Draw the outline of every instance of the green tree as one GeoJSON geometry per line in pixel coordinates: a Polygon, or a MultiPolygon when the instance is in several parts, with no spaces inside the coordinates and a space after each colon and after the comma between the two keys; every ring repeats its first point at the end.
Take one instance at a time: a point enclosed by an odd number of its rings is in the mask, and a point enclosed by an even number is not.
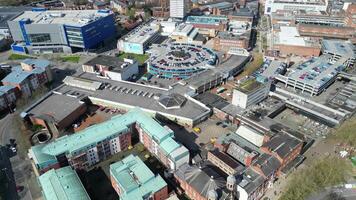
{"type": "Polygon", "coordinates": [[[356,128],[356,117],[354,117],[349,120],[345,122],[336,130],[334,135],[333,137],[340,142],[345,143],[351,146],[356,147],[356,136],[355,132],[356,128]]]}
{"type": "Polygon", "coordinates": [[[326,187],[335,185],[340,184],[345,182],[345,178],[351,173],[351,166],[349,162],[345,160],[335,157],[325,157],[327,158],[320,159],[313,162],[311,166],[296,172],[289,181],[286,191],[281,196],[280,200],[302,200],[304,199],[313,193],[318,192],[326,187]]]}

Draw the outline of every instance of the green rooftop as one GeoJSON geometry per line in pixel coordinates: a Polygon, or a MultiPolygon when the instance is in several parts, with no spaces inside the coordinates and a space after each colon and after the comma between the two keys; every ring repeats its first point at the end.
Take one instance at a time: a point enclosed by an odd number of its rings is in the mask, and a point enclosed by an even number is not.
{"type": "Polygon", "coordinates": [[[137,156],[130,155],[122,160],[111,165],[110,166],[110,172],[111,176],[115,179],[119,186],[122,191],[120,198],[122,200],[142,200],[146,197],[157,192],[167,186],[166,182],[162,178],[160,175],[154,175],[151,170],[147,167],[141,159],[137,156]]]}
{"type": "Polygon", "coordinates": [[[75,171],[69,167],[64,167],[57,170],[53,169],[45,173],[38,178],[40,184],[42,188],[43,197],[47,200],[91,200],[87,193],[78,176],[75,171]]]}
{"type": "Polygon", "coordinates": [[[35,146],[31,147],[30,152],[31,155],[36,162],[35,162],[40,168],[48,163],[52,163],[56,156],[64,153],[68,156],[90,148],[94,145],[103,140],[113,138],[129,130],[130,125],[136,122],[144,131],[148,133],[150,137],[154,139],[167,154],[171,153],[174,150],[182,146],[172,139],[173,135],[173,131],[164,127],[151,117],[146,114],[139,108],[135,108],[123,115],[114,116],[110,120],[94,125],[74,134],[61,137],[52,142],[45,145],[35,146]]]}
{"type": "Polygon", "coordinates": [[[239,84],[236,88],[238,90],[244,93],[250,93],[258,89],[262,86],[263,86],[263,84],[257,81],[255,80],[257,79],[249,79],[239,84]]]}

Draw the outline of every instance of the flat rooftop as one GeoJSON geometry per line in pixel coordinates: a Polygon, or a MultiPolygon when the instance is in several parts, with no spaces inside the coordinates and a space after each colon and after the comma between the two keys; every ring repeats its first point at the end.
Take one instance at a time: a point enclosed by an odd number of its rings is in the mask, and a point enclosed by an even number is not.
{"type": "Polygon", "coordinates": [[[343,56],[346,57],[356,57],[355,51],[356,51],[355,47],[352,43],[348,41],[338,40],[327,40],[323,39],[321,45],[322,43],[322,50],[325,52],[343,56]]]}
{"type": "Polygon", "coordinates": [[[42,194],[44,195],[45,199],[58,200],[72,199],[91,200],[80,180],[76,172],[69,166],[61,168],[57,169],[52,169],[38,177],[38,181],[41,186],[42,190],[42,194]]]}
{"type": "Polygon", "coordinates": [[[152,172],[144,163],[138,156],[129,155],[129,156],[120,161],[110,165],[110,173],[113,178],[120,184],[123,190],[123,194],[120,195],[120,199],[124,200],[143,199],[144,196],[150,193],[155,193],[167,186],[167,184],[160,175],[155,176],[152,172]]]}
{"type": "Polygon", "coordinates": [[[221,23],[227,23],[227,17],[225,16],[221,16],[209,15],[207,16],[188,16],[186,22],[186,23],[191,24],[200,24],[215,25],[219,25],[221,23]]]}
{"type": "Polygon", "coordinates": [[[292,79],[311,85],[315,87],[319,87],[321,86],[332,78],[337,75],[337,73],[341,71],[345,68],[342,64],[329,62],[332,57],[333,56],[325,54],[321,56],[316,58],[312,58],[309,60],[298,65],[299,64],[292,66],[292,67],[290,71],[286,76],[291,79],[292,79]]]}
{"type": "Polygon", "coordinates": [[[28,110],[27,111],[28,114],[38,117],[45,115],[47,115],[53,117],[56,122],[59,122],[65,119],[68,115],[72,113],[81,106],[83,105],[83,101],[82,103],[79,99],[65,95],[60,95],[52,93],[50,93],[49,96],[45,96],[45,97],[41,99],[28,110]]]}
{"type": "Polygon", "coordinates": [[[81,27],[86,25],[103,17],[105,17],[111,14],[110,12],[106,13],[107,12],[101,12],[97,10],[47,10],[45,11],[26,11],[14,19],[12,21],[30,20],[32,24],[60,24],[81,27]]]}
{"type": "Polygon", "coordinates": [[[280,3],[293,4],[302,4],[317,5],[323,5],[327,3],[323,0],[275,0],[272,2],[276,3],[280,3]]]}
{"type": "Polygon", "coordinates": [[[96,99],[101,100],[108,102],[112,102],[113,104],[124,105],[131,108],[136,107],[140,107],[146,111],[162,113],[193,119],[197,118],[203,114],[203,113],[208,112],[208,109],[188,99],[179,109],[166,109],[160,105],[158,101],[155,98],[155,96],[159,96],[165,94],[169,94],[170,90],[157,87],[140,84],[131,82],[123,81],[115,81],[107,79],[103,79],[99,78],[94,74],[88,73],[80,73],[77,77],[88,80],[105,83],[106,84],[106,88],[93,91],[82,88],[75,86],[64,85],[56,90],[58,92],[64,94],[76,92],[79,94],[77,95],[87,96],[92,99],[96,99]]]}
{"type": "Polygon", "coordinates": [[[120,39],[123,40],[126,42],[142,44],[148,40],[155,34],[159,31],[159,26],[153,22],[152,21],[144,24],[142,24],[134,29],[123,37],[123,38],[120,39]]]}
{"type": "Polygon", "coordinates": [[[15,7],[0,7],[0,28],[7,28],[8,26],[7,21],[11,20],[16,17],[16,16],[21,14],[21,13],[25,11],[29,11],[33,8],[29,7],[17,6],[15,7]]]}
{"type": "Polygon", "coordinates": [[[249,79],[239,84],[238,85],[235,89],[244,93],[248,93],[247,94],[254,92],[252,91],[255,91],[264,86],[263,84],[259,82],[255,79],[249,79]]]}
{"type": "Polygon", "coordinates": [[[283,26],[280,27],[280,32],[276,33],[274,37],[273,36],[275,45],[276,44],[287,45],[297,46],[316,47],[318,46],[318,43],[316,41],[308,39],[307,37],[300,36],[297,27],[283,26]]]}

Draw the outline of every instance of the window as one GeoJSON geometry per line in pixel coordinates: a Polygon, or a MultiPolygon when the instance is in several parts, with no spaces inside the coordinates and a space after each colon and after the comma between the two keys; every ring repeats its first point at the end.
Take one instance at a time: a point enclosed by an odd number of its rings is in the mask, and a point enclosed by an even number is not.
{"type": "Polygon", "coordinates": [[[29,34],[29,38],[31,43],[38,43],[51,42],[51,39],[50,34],[29,34]]]}

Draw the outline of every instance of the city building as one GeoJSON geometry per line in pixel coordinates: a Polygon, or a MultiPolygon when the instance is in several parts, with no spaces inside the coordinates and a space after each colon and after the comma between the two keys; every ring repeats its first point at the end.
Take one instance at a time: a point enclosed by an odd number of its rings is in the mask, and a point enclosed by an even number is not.
{"type": "Polygon", "coordinates": [[[206,35],[210,37],[215,37],[217,32],[220,31],[226,31],[228,26],[228,18],[225,16],[206,15],[208,16],[188,16],[186,22],[187,24],[191,24],[192,25],[199,30],[199,33],[206,35]]]}
{"type": "Polygon", "coordinates": [[[293,11],[295,10],[316,11],[322,11],[326,12],[328,8],[328,1],[326,0],[267,0],[265,6],[265,11],[264,13],[268,15],[275,12],[279,10],[289,10],[293,11]]]}
{"type": "Polygon", "coordinates": [[[40,125],[45,128],[51,133],[53,138],[57,138],[59,136],[60,132],[73,125],[76,120],[87,111],[87,105],[81,100],[79,100],[70,94],[64,95],[57,94],[53,93],[49,93],[40,99],[36,102],[29,108],[28,108],[26,117],[30,120],[32,124],[40,125]]]}
{"type": "Polygon", "coordinates": [[[106,41],[115,37],[116,33],[114,18],[113,14],[107,10],[54,10],[36,9],[32,11],[26,11],[9,21],[8,22],[9,27],[14,43],[12,46],[12,51],[20,53],[70,53],[77,50],[88,50],[93,49],[104,43],[106,41]]]}
{"type": "Polygon", "coordinates": [[[284,83],[286,87],[289,86],[293,88],[302,92],[307,92],[311,95],[318,95],[334,82],[339,72],[341,72],[346,68],[352,66],[355,61],[354,47],[352,43],[338,40],[323,40],[322,47],[323,55],[318,57],[314,57],[300,64],[294,64],[286,75],[277,75],[276,78],[279,81],[284,83]]]}
{"type": "Polygon", "coordinates": [[[333,39],[337,39],[350,40],[355,43],[356,39],[355,28],[351,27],[339,26],[328,26],[324,25],[304,24],[298,24],[297,28],[300,35],[306,37],[320,38],[320,39],[324,38],[333,39]]]}
{"type": "Polygon", "coordinates": [[[253,79],[248,79],[238,84],[238,86],[234,88],[233,93],[232,104],[238,106],[242,108],[247,108],[248,106],[256,104],[263,100],[267,97],[270,90],[270,83],[264,84],[257,81],[256,79],[252,78],[253,79]]]}
{"type": "Polygon", "coordinates": [[[227,188],[227,183],[226,179],[219,174],[215,169],[213,165],[207,162],[206,162],[198,166],[194,165],[190,165],[187,163],[178,168],[174,175],[180,186],[184,190],[186,195],[191,199],[202,200],[211,200],[226,199],[231,198],[231,192],[227,188]]]}
{"type": "Polygon", "coordinates": [[[150,58],[147,65],[148,67],[148,72],[153,75],[165,78],[186,79],[193,75],[210,68],[214,68],[214,67],[217,62],[217,57],[214,51],[208,48],[198,45],[183,43],[174,43],[172,44],[165,44],[155,45],[149,50],[150,58]]]}
{"type": "Polygon", "coordinates": [[[12,70],[2,81],[3,85],[5,85],[17,87],[21,94],[25,96],[30,96],[32,93],[34,91],[42,85],[49,82],[53,80],[51,67],[51,63],[47,60],[31,59],[26,59],[22,61],[20,66],[15,66],[10,69],[12,70]]]}
{"type": "Polygon", "coordinates": [[[320,52],[320,48],[319,41],[308,37],[304,37],[299,34],[297,27],[289,26],[281,26],[278,31],[273,34],[272,45],[273,43],[273,50],[278,52],[278,55],[283,56],[287,56],[292,55],[308,57],[315,56],[319,56],[320,52]]]}
{"type": "Polygon", "coordinates": [[[52,169],[38,177],[38,182],[41,188],[44,199],[49,200],[65,200],[63,199],[72,200],[90,200],[89,196],[81,182],[75,170],[70,168],[72,167],[69,166],[58,169],[52,169]]]}
{"type": "Polygon", "coordinates": [[[215,38],[214,39],[214,50],[223,51],[229,51],[230,49],[237,48],[249,49],[250,39],[251,34],[250,30],[247,30],[246,32],[238,34],[237,33],[229,32],[219,32],[215,38]]]}
{"type": "Polygon", "coordinates": [[[159,174],[157,175],[153,174],[152,172],[144,163],[138,156],[130,155],[122,160],[117,162],[110,165],[110,176],[111,182],[113,187],[120,197],[121,200],[142,200],[146,199],[159,200],[163,200],[168,198],[168,188],[167,184],[159,174]]]}
{"type": "Polygon", "coordinates": [[[131,137],[135,128],[139,135],[139,141],[169,169],[174,170],[185,163],[189,162],[189,152],[185,147],[178,143],[173,138],[174,132],[167,127],[161,126],[157,121],[150,117],[141,110],[137,108],[130,111],[124,115],[113,116],[110,120],[89,127],[72,135],[63,136],[49,143],[33,146],[29,151],[29,156],[41,174],[53,168],[58,168],[68,163],[75,169],[86,169],[104,160],[110,156],[128,148],[131,144],[131,137]]]}
{"type": "Polygon", "coordinates": [[[209,14],[216,15],[226,15],[235,10],[236,6],[234,3],[228,2],[223,1],[223,2],[216,3],[204,5],[200,6],[199,9],[206,13],[207,11],[209,14]]]}
{"type": "Polygon", "coordinates": [[[126,14],[126,13],[128,10],[129,5],[126,1],[120,0],[111,0],[110,2],[110,6],[113,10],[114,9],[121,14],[126,14]]]}
{"type": "Polygon", "coordinates": [[[128,53],[140,54],[144,54],[148,47],[156,41],[159,37],[160,26],[157,21],[152,21],[151,19],[151,21],[144,23],[137,27],[127,34],[122,37],[121,38],[118,42],[117,46],[119,51],[122,51],[128,53]]]}
{"type": "Polygon", "coordinates": [[[289,134],[285,134],[284,133],[280,134],[275,135],[267,141],[261,146],[261,151],[265,153],[273,156],[278,159],[278,160],[281,164],[280,168],[282,169],[291,162],[298,156],[300,155],[303,144],[303,142],[299,139],[294,137],[289,134]]]}
{"type": "Polygon", "coordinates": [[[186,0],[170,0],[170,4],[169,8],[170,12],[170,17],[173,18],[183,19],[188,11],[189,2],[186,0]]]}
{"type": "Polygon", "coordinates": [[[197,37],[203,37],[197,32],[199,32],[198,29],[189,24],[182,23],[175,28],[175,30],[168,36],[177,42],[178,43],[188,43],[199,44],[199,41],[197,41],[197,37]]]}
{"type": "Polygon", "coordinates": [[[245,169],[245,168],[243,165],[236,161],[227,154],[218,150],[219,149],[215,149],[213,150],[208,152],[207,159],[213,164],[218,167],[228,175],[233,175],[233,176],[241,174],[245,169]]]}
{"type": "Polygon", "coordinates": [[[29,11],[33,8],[29,7],[21,6],[13,6],[9,7],[5,6],[4,7],[0,7],[1,18],[0,19],[0,35],[3,35],[5,39],[10,38],[11,38],[11,36],[9,28],[7,22],[12,19],[15,18],[23,12],[25,11],[29,11]]]}
{"type": "Polygon", "coordinates": [[[107,78],[118,81],[131,79],[139,73],[138,64],[139,63],[135,60],[125,58],[123,61],[116,57],[102,55],[98,55],[98,56],[83,64],[82,67],[83,71],[86,72],[90,73],[94,73],[107,78]]]}
{"type": "Polygon", "coordinates": [[[18,97],[17,91],[15,87],[13,86],[8,85],[6,86],[0,86],[0,112],[4,111],[5,110],[11,111],[11,108],[15,105],[17,97],[18,97]]]}
{"type": "Polygon", "coordinates": [[[247,168],[247,170],[243,173],[242,178],[242,180],[238,183],[237,188],[237,189],[239,196],[239,200],[256,200],[261,199],[265,192],[268,186],[268,183],[265,178],[256,172],[251,168],[247,168]]]}

